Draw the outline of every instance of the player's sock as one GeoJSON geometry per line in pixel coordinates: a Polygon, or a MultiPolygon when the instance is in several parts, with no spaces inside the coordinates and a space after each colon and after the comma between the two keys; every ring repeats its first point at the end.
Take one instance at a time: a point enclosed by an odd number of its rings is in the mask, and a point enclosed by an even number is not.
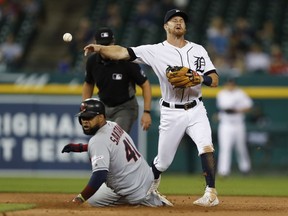
{"type": "Polygon", "coordinates": [[[203,175],[205,176],[206,184],[207,186],[211,188],[215,188],[215,173],[216,171],[215,166],[215,162],[214,153],[212,152],[208,153],[205,153],[200,156],[201,157],[201,161],[202,165],[203,175]]]}
{"type": "Polygon", "coordinates": [[[162,172],[157,169],[154,164],[152,160],[151,168],[152,166],[152,171],[154,175],[154,179],[159,179],[160,175],[162,172]]]}

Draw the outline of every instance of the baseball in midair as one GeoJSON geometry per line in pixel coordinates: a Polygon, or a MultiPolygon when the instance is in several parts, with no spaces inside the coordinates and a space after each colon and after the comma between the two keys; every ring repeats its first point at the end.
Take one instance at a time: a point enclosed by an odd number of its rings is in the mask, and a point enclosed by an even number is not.
{"type": "Polygon", "coordinates": [[[63,36],[63,40],[66,42],[68,42],[72,41],[72,35],[69,33],[65,33],[63,36]]]}

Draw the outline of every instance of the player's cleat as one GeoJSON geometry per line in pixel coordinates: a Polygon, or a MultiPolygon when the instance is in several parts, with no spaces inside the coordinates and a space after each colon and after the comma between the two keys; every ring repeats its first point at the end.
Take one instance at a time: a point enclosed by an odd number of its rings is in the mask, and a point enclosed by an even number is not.
{"type": "Polygon", "coordinates": [[[163,206],[172,206],[170,207],[175,206],[166,198],[167,197],[163,195],[157,190],[152,192],[153,194],[154,192],[157,196],[158,194],[158,196],[163,204],[163,206]]]}
{"type": "Polygon", "coordinates": [[[205,207],[210,207],[215,206],[219,204],[219,201],[217,197],[217,192],[215,188],[211,188],[207,186],[205,190],[205,192],[203,196],[197,200],[193,202],[193,204],[205,207]]]}
{"type": "Polygon", "coordinates": [[[158,179],[154,179],[154,180],[147,193],[147,195],[151,194],[153,192],[157,192],[157,190],[160,184],[161,178],[161,177],[160,175],[158,179]]]}

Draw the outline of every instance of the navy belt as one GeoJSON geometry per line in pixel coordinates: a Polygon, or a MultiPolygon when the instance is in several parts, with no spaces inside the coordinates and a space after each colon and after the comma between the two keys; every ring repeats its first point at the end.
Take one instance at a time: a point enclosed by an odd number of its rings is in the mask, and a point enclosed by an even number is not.
{"type": "MultiPolygon", "coordinates": [[[[175,108],[187,110],[192,108],[196,106],[197,105],[197,101],[195,100],[193,101],[188,103],[182,104],[175,104],[174,106],[175,108]]],[[[169,105],[171,104],[165,101],[163,101],[162,104],[163,106],[171,108],[172,106],[169,105]]],[[[199,97],[199,101],[202,101],[202,97],[199,97]]]]}

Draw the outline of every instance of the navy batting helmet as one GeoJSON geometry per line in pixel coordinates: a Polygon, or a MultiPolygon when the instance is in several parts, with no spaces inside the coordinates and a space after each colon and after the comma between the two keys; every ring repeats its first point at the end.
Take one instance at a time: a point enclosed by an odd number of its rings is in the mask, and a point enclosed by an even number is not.
{"type": "Polygon", "coordinates": [[[85,118],[92,118],[97,115],[102,114],[105,116],[105,108],[104,104],[100,101],[94,98],[89,98],[81,102],[80,108],[80,112],[75,115],[79,117],[79,121],[81,117],[85,118]]]}

